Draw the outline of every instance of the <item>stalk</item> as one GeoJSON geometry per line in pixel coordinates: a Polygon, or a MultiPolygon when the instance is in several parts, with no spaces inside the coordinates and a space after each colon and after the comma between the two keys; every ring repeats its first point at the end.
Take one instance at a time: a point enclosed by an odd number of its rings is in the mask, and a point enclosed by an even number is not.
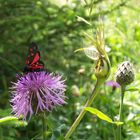
{"type": "MultiPolygon", "coordinates": [[[[121,86],[121,92],[120,103],[119,116],[119,121],[122,122],[123,122],[122,111],[123,113],[123,102],[125,90],[125,86],[121,86]]],[[[118,126],[118,140],[121,140],[121,129],[122,131],[121,126],[122,125],[118,126]]]]}
{"type": "Polygon", "coordinates": [[[42,136],[43,140],[46,140],[45,132],[46,130],[46,125],[45,121],[46,123],[45,118],[45,113],[43,113],[42,116],[42,136]]]}
{"type": "Polygon", "coordinates": [[[97,79],[97,81],[95,87],[92,92],[91,96],[90,97],[87,101],[84,107],[79,115],[72,125],[68,131],[65,136],[65,139],[68,139],[72,134],[75,130],[76,128],[79,124],[82,119],[86,113],[85,107],[90,107],[93,101],[98,93],[100,89],[101,84],[105,81],[101,79],[97,79]]]}

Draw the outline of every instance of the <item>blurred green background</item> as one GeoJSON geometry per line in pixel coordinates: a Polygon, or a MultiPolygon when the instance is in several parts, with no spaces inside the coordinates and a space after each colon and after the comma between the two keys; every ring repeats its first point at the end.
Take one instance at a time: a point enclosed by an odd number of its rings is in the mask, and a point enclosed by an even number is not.
{"type": "MultiPolygon", "coordinates": [[[[140,96],[139,92],[140,82],[140,62],[139,64],[140,56],[140,0],[58,0],[19,0],[0,0],[0,118],[7,116],[11,114],[11,109],[9,101],[11,96],[9,88],[11,85],[11,81],[16,81],[16,75],[22,72],[25,65],[25,60],[27,56],[28,48],[29,43],[33,41],[39,45],[39,49],[46,68],[53,72],[62,74],[64,79],[66,79],[67,88],[66,95],[68,97],[66,106],[58,108],[51,113],[50,114],[47,119],[49,127],[48,130],[48,139],[54,140],[61,139],[61,135],[65,134],[79,113],[86,100],[87,100],[95,84],[96,79],[94,75],[94,62],[87,58],[84,53],[74,53],[74,50],[83,47],[84,36],[83,35],[83,31],[87,32],[92,29],[94,31],[98,23],[98,16],[102,15],[105,28],[105,38],[106,46],[109,50],[108,54],[112,65],[112,72],[108,80],[114,80],[114,75],[116,71],[118,64],[125,60],[129,60],[134,64],[135,72],[135,80],[127,89],[124,101],[124,113],[123,140],[140,140],[140,96]],[[91,27],[83,22],[77,20],[77,16],[80,16],[93,23],[91,27]],[[89,8],[92,9],[90,16],[89,15],[89,8]]],[[[70,140],[115,140],[113,130],[115,130],[116,126],[100,120],[97,117],[87,113],[82,121],[72,136],[70,140]]],[[[42,138],[41,134],[42,126],[41,122],[37,116],[35,116],[29,122],[28,126],[17,125],[16,123],[8,123],[4,125],[0,125],[0,140],[41,140],[42,138]]],[[[112,88],[104,84],[101,88],[100,94],[97,97],[92,106],[97,108],[109,116],[114,120],[116,120],[119,112],[119,105],[120,89],[118,88],[113,91],[112,88]]]]}

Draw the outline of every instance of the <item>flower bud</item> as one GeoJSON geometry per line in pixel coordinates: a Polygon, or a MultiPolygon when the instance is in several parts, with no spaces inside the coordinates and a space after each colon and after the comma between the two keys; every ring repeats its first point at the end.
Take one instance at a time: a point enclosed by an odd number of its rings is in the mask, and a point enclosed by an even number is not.
{"type": "Polygon", "coordinates": [[[106,80],[108,77],[110,73],[110,66],[107,60],[103,57],[99,58],[99,60],[97,62],[95,69],[95,75],[97,78],[104,79],[106,80]]]}
{"type": "Polygon", "coordinates": [[[73,85],[71,89],[72,89],[72,94],[75,96],[80,96],[80,90],[77,85],[73,85]]]}
{"type": "Polygon", "coordinates": [[[133,65],[128,61],[124,61],[123,63],[119,65],[118,70],[115,76],[116,77],[116,81],[122,86],[123,85],[128,85],[134,81],[134,74],[133,65]]]}

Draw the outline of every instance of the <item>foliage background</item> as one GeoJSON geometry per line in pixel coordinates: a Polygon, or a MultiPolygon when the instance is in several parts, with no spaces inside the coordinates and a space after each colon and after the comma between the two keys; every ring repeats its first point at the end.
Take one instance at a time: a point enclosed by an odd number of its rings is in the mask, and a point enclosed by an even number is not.
{"type": "MultiPolygon", "coordinates": [[[[112,67],[112,73],[108,80],[114,80],[114,76],[118,64],[125,60],[130,60],[134,65],[136,74],[135,81],[132,85],[128,87],[124,102],[124,113],[125,123],[123,129],[123,140],[139,140],[140,136],[140,115],[139,90],[140,76],[139,72],[140,40],[140,4],[138,0],[86,0],[87,4],[81,0],[32,0],[34,1],[24,0],[17,1],[15,0],[0,0],[0,82],[0,117],[11,115],[11,109],[9,101],[11,95],[10,94],[9,89],[11,82],[16,80],[16,74],[21,73],[24,67],[29,43],[35,41],[40,46],[41,56],[45,63],[46,68],[53,72],[60,73],[67,79],[67,85],[68,85],[66,94],[68,97],[67,102],[68,104],[63,107],[58,108],[47,117],[49,128],[48,135],[49,139],[58,139],[59,135],[64,135],[80,111],[85,102],[89,96],[94,86],[96,80],[94,74],[94,63],[90,60],[82,53],[75,54],[74,50],[82,47],[84,38],[82,31],[88,32],[91,28],[95,31],[98,20],[98,15],[104,15],[105,35],[106,46],[110,49],[109,55],[112,67]],[[79,22],[75,16],[79,16],[92,21],[92,27],[89,26],[83,22],[79,22]],[[89,17],[89,9],[92,5],[92,11],[89,17]],[[51,130],[54,130],[53,135],[51,130]]],[[[84,118],[71,138],[73,140],[110,140],[115,139],[113,132],[117,127],[108,123],[100,120],[88,113],[84,118]]],[[[42,124],[38,117],[33,117],[27,126],[23,126],[12,123],[5,124],[0,126],[0,140],[19,140],[41,139],[41,133],[42,124]]],[[[94,102],[93,106],[97,108],[115,120],[118,114],[119,106],[120,88],[114,91],[105,84],[101,88],[100,93],[94,102]]]]}

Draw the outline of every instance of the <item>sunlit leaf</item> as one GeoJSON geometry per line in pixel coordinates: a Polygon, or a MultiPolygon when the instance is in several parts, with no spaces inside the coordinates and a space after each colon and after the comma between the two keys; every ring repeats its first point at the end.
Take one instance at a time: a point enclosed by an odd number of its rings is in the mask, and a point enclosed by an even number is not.
{"type": "Polygon", "coordinates": [[[123,124],[123,122],[112,122],[118,126],[123,124]]]}
{"type": "Polygon", "coordinates": [[[77,16],[77,20],[79,21],[83,21],[85,23],[89,25],[91,25],[87,20],[79,16],[77,16]]]}
{"type": "Polygon", "coordinates": [[[99,116],[99,118],[108,122],[113,123],[112,119],[110,118],[106,115],[100,111],[95,108],[90,107],[86,107],[85,110],[86,110],[93,114],[97,115],[98,118],[99,116]]]}
{"type": "Polygon", "coordinates": [[[125,91],[132,91],[130,92],[139,91],[139,88],[135,87],[129,87],[125,89],[127,90],[125,91]]]}
{"type": "Polygon", "coordinates": [[[18,118],[13,116],[8,116],[0,119],[0,124],[10,121],[14,121],[19,119],[18,118]]]}
{"type": "Polygon", "coordinates": [[[91,113],[95,115],[99,118],[113,124],[120,125],[124,124],[122,123],[124,122],[115,122],[110,118],[106,115],[97,109],[95,108],[90,107],[86,107],[85,110],[90,112],[91,113]]]}
{"type": "Polygon", "coordinates": [[[1,118],[0,121],[0,125],[8,125],[6,124],[18,127],[22,126],[26,126],[27,124],[27,122],[22,120],[20,120],[16,117],[12,116],[6,116],[8,117],[1,118]]]}

